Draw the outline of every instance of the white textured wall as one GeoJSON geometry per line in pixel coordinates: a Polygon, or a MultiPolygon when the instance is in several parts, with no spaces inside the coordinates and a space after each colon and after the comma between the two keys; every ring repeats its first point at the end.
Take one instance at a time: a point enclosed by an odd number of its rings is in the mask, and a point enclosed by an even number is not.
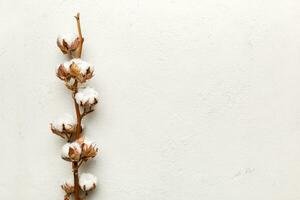
{"type": "Polygon", "coordinates": [[[89,200],[254,200],[300,200],[300,0],[79,0],[0,0],[0,58],[1,80],[0,112],[1,136],[0,189],[1,199],[44,200],[63,199],[63,192],[59,189],[60,180],[71,175],[69,164],[60,159],[60,151],[63,141],[49,132],[48,124],[61,113],[74,112],[70,95],[61,82],[55,76],[54,67],[65,60],[56,47],[55,39],[58,34],[67,30],[76,30],[73,16],[77,11],[81,11],[83,33],[85,37],[84,58],[95,65],[96,77],[89,83],[100,92],[101,100],[96,113],[89,117],[86,123],[88,137],[97,141],[102,151],[101,156],[83,169],[98,175],[100,184],[97,191],[90,196],[89,200]]]}

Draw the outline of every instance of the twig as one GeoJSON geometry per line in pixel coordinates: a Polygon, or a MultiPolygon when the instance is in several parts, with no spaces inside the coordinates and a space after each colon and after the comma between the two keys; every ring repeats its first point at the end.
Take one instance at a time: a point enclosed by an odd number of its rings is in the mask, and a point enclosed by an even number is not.
{"type": "Polygon", "coordinates": [[[78,58],[81,58],[83,44],[84,40],[82,36],[82,34],[80,22],[80,13],[76,13],[78,14],[75,16],[77,23],[77,27],[79,36],[80,44],[79,49],[78,58]]]}
{"type": "Polygon", "coordinates": [[[90,110],[84,110],[84,112],[82,114],[82,118],[86,116],[88,114],[94,111],[93,109],[88,109],[90,110]]]}

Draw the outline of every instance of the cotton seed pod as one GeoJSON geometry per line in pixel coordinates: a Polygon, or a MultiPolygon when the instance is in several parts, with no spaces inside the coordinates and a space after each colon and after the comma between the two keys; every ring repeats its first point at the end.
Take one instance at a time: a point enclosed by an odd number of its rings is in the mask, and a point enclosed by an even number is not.
{"type": "Polygon", "coordinates": [[[57,46],[59,47],[63,54],[70,54],[70,55],[79,48],[80,44],[80,39],[77,35],[73,34],[71,35],[60,35],[57,39],[57,46]]]}
{"type": "Polygon", "coordinates": [[[62,80],[65,81],[66,81],[71,78],[71,75],[70,75],[68,67],[67,68],[64,64],[60,64],[57,69],[56,72],[57,77],[62,80]]]}
{"type": "Polygon", "coordinates": [[[65,139],[70,139],[70,138],[75,131],[76,129],[76,123],[77,123],[73,116],[68,114],[64,114],[63,116],[52,123],[50,124],[51,128],[51,131],[55,134],[65,139]]]}
{"type": "Polygon", "coordinates": [[[76,82],[83,83],[92,78],[93,76],[94,68],[88,63],[80,59],[76,58],[59,65],[56,70],[56,74],[58,78],[64,81],[65,81],[66,86],[70,89],[72,89],[76,86],[74,85],[76,82]]]}
{"type": "Polygon", "coordinates": [[[70,194],[74,192],[74,182],[70,179],[66,181],[61,185],[61,188],[68,194],[70,194]]]}
{"type": "Polygon", "coordinates": [[[93,76],[93,70],[91,66],[86,66],[89,64],[87,63],[83,63],[81,60],[79,63],[77,58],[77,62],[73,62],[70,66],[70,72],[71,76],[75,77],[78,82],[83,83],[92,78],[93,76]]]}
{"type": "Polygon", "coordinates": [[[80,175],[79,182],[80,187],[83,191],[87,192],[92,190],[96,188],[97,182],[97,177],[91,174],[87,173],[84,173],[80,175]]]}
{"type": "Polygon", "coordinates": [[[75,141],[75,142],[65,144],[62,149],[62,158],[67,161],[73,162],[74,161],[79,161],[81,157],[81,148],[80,144],[75,141]]]}
{"type": "Polygon", "coordinates": [[[90,108],[96,104],[98,103],[99,96],[97,91],[90,87],[87,87],[83,88],[79,88],[78,92],[75,95],[75,99],[77,103],[81,106],[86,108],[90,108]]]}

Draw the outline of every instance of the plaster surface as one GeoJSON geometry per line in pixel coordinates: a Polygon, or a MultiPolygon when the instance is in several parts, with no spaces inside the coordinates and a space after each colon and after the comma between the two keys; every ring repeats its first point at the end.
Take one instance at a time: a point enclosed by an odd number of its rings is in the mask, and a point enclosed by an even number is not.
{"type": "Polygon", "coordinates": [[[101,98],[96,110],[85,123],[87,136],[99,144],[102,154],[93,162],[88,163],[82,170],[98,175],[99,188],[89,196],[89,200],[241,200],[300,200],[300,2],[293,0],[130,0],[0,0],[0,64],[1,68],[0,85],[1,170],[0,187],[1,199],[44,200],[63,199],[63,193],[59,187],[60,181],[71,176],[70,165],[59,157],[63,141],[50,133],[49,123],[63,113],[74,112],[70,94],[55,76],[55,67],[66,60],[56,46],[56,36],[64,31],[76,30],[73,16],[79,11],[82,17],[82,29],[85,39],[83,58],[95,66],[95,77],[89,84],[98,90],[101,98]]]}

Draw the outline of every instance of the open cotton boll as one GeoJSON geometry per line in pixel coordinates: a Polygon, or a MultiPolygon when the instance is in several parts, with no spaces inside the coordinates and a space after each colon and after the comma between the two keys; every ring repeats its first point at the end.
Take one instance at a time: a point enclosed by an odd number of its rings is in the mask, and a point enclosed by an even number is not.
{"type": "Polygon", "coordinates": [[[70,46],[71,46],[73,42],[77,39],[78,35],[74,33],[65,33],[67,34],[62,34],[58,35],[58,38],[57,39],[60,44],[61,42],[62,44],[63,40],[70,46]]]}
{"type": "MultiPolygon", "coordinates": [[[[78,58],[76,58],[69,61],[65,62],[57,67],[56,71],[57,77],[66,82],[67,81],[68,82],[71,77],[75,79],[78,82],[82,84],[93,77],[94,69],[90,64],[78,58]]],[[[71,83],[66,83],[69,84],[71,83]]]]}
{"type": "Polygon", "coordinates": [[[64,126],[67,130],[68,128],[68,126],[75,126],[77,122],[76,121],[74,117],[72,115],[68,114],[64,114],[63,116],[59,118],[55,121],[52,123],[52,127],[57,130],[59,131],[63,131],[64,126]]]}
{"type": "Polygon", "coordinates": [[[62,186],[66,186],[73,187],[74,185],[74,179],[75,178],[71,177],[70,178],[63,180],[61,183],[62,186]]]}
{"type": "Polygon", "coordinates": [[[70,186],[74,186],[74,179],[75,178],[71,177],[67,179],[63,181],[62,180],[62,185],[66,185],[66,184],[70,186]]]}
{"type": "MultiPolygon", "coordinates": [[[[95,71],[94,70],[93,66],[87,62],[83,61],[83,60],[78,58],[74,58],[74,59],[67,61],[62,64],[67,72],[68,72],[70,71],[70,67],[73,63],[76,64],[79,69],[81,74],[86,74],[88,69],[91,71],[95,71]]],[[[57,68],[57,70],[58,70],[61,65],[60,64],[57,68]]]]}
{"type": "Polygon", "coordinates": [[[71,194],[74,190],[74,178],[70,178],[68,179],[63,181],[61,185],[61,187],[67,194],[71,194]]]}
{"type": "Polygon", "coordinates": [[[63,159],[70,161],[79,160],[81,152],[81,147],[79,143],[75,141],[75,142],[70,143],[66,143],[62,148],[62,153],[61,155],[63,159]],[[70,149],[72,149],[73,150],[70,155],[70,149]]]}
{"type": "Polygon", "coordinates": [[[72,60],[69,61],[67,61],[57,67],[57,70],[59,70],[59,67],[62,66],[63,66],[67,73],[68,72],[70,71],[70,65],[73,63],[71,62],[72,60]]]}
{"type": "Polygon", "coordinates": [[[89,173],[83,173],[82,175],[81,173],[79,180],[79,184],[80,186],[83,191],[89,191],[95,188],[97,183],[97,177],[89,173]]]}
{"type": "Polygon", "coordinates": [[[86,138],[85,137],[83,143],[83,147],[82,151],[85,149],[83,148],[87,148],[84,150],[88,150],[91,151],[92,147],[96,152],[98,148],[98,145],[94,142],[86,138]]]}
{"type": "Polygon", "coordinates": [[[89,159],[93,158],[97,155],[98,149],[97,144],[85,138],[84,139],[82,142],[82,148],[81,159],[85,161],[89,160],[89,159]]]}
{"type": "Polygon", "coordinates": [[[82,105],[87,104],[93,104],[97,103],[98,99],[98,92],[92,88],[90,87],[86,87],[84,88],[80,88],[76,94],[75,97],[77,103],[82,105]]]}
{"type": "Polygon", "coordinates": [[[89,68],[90,71],[94,71],[94,69],[90,64],[86,62],[81,59],[77,58],[75,58],[73,59],[69,62],[74,63],[79,67],[81,73],[84,74],[86,73],[89,68]]]}

